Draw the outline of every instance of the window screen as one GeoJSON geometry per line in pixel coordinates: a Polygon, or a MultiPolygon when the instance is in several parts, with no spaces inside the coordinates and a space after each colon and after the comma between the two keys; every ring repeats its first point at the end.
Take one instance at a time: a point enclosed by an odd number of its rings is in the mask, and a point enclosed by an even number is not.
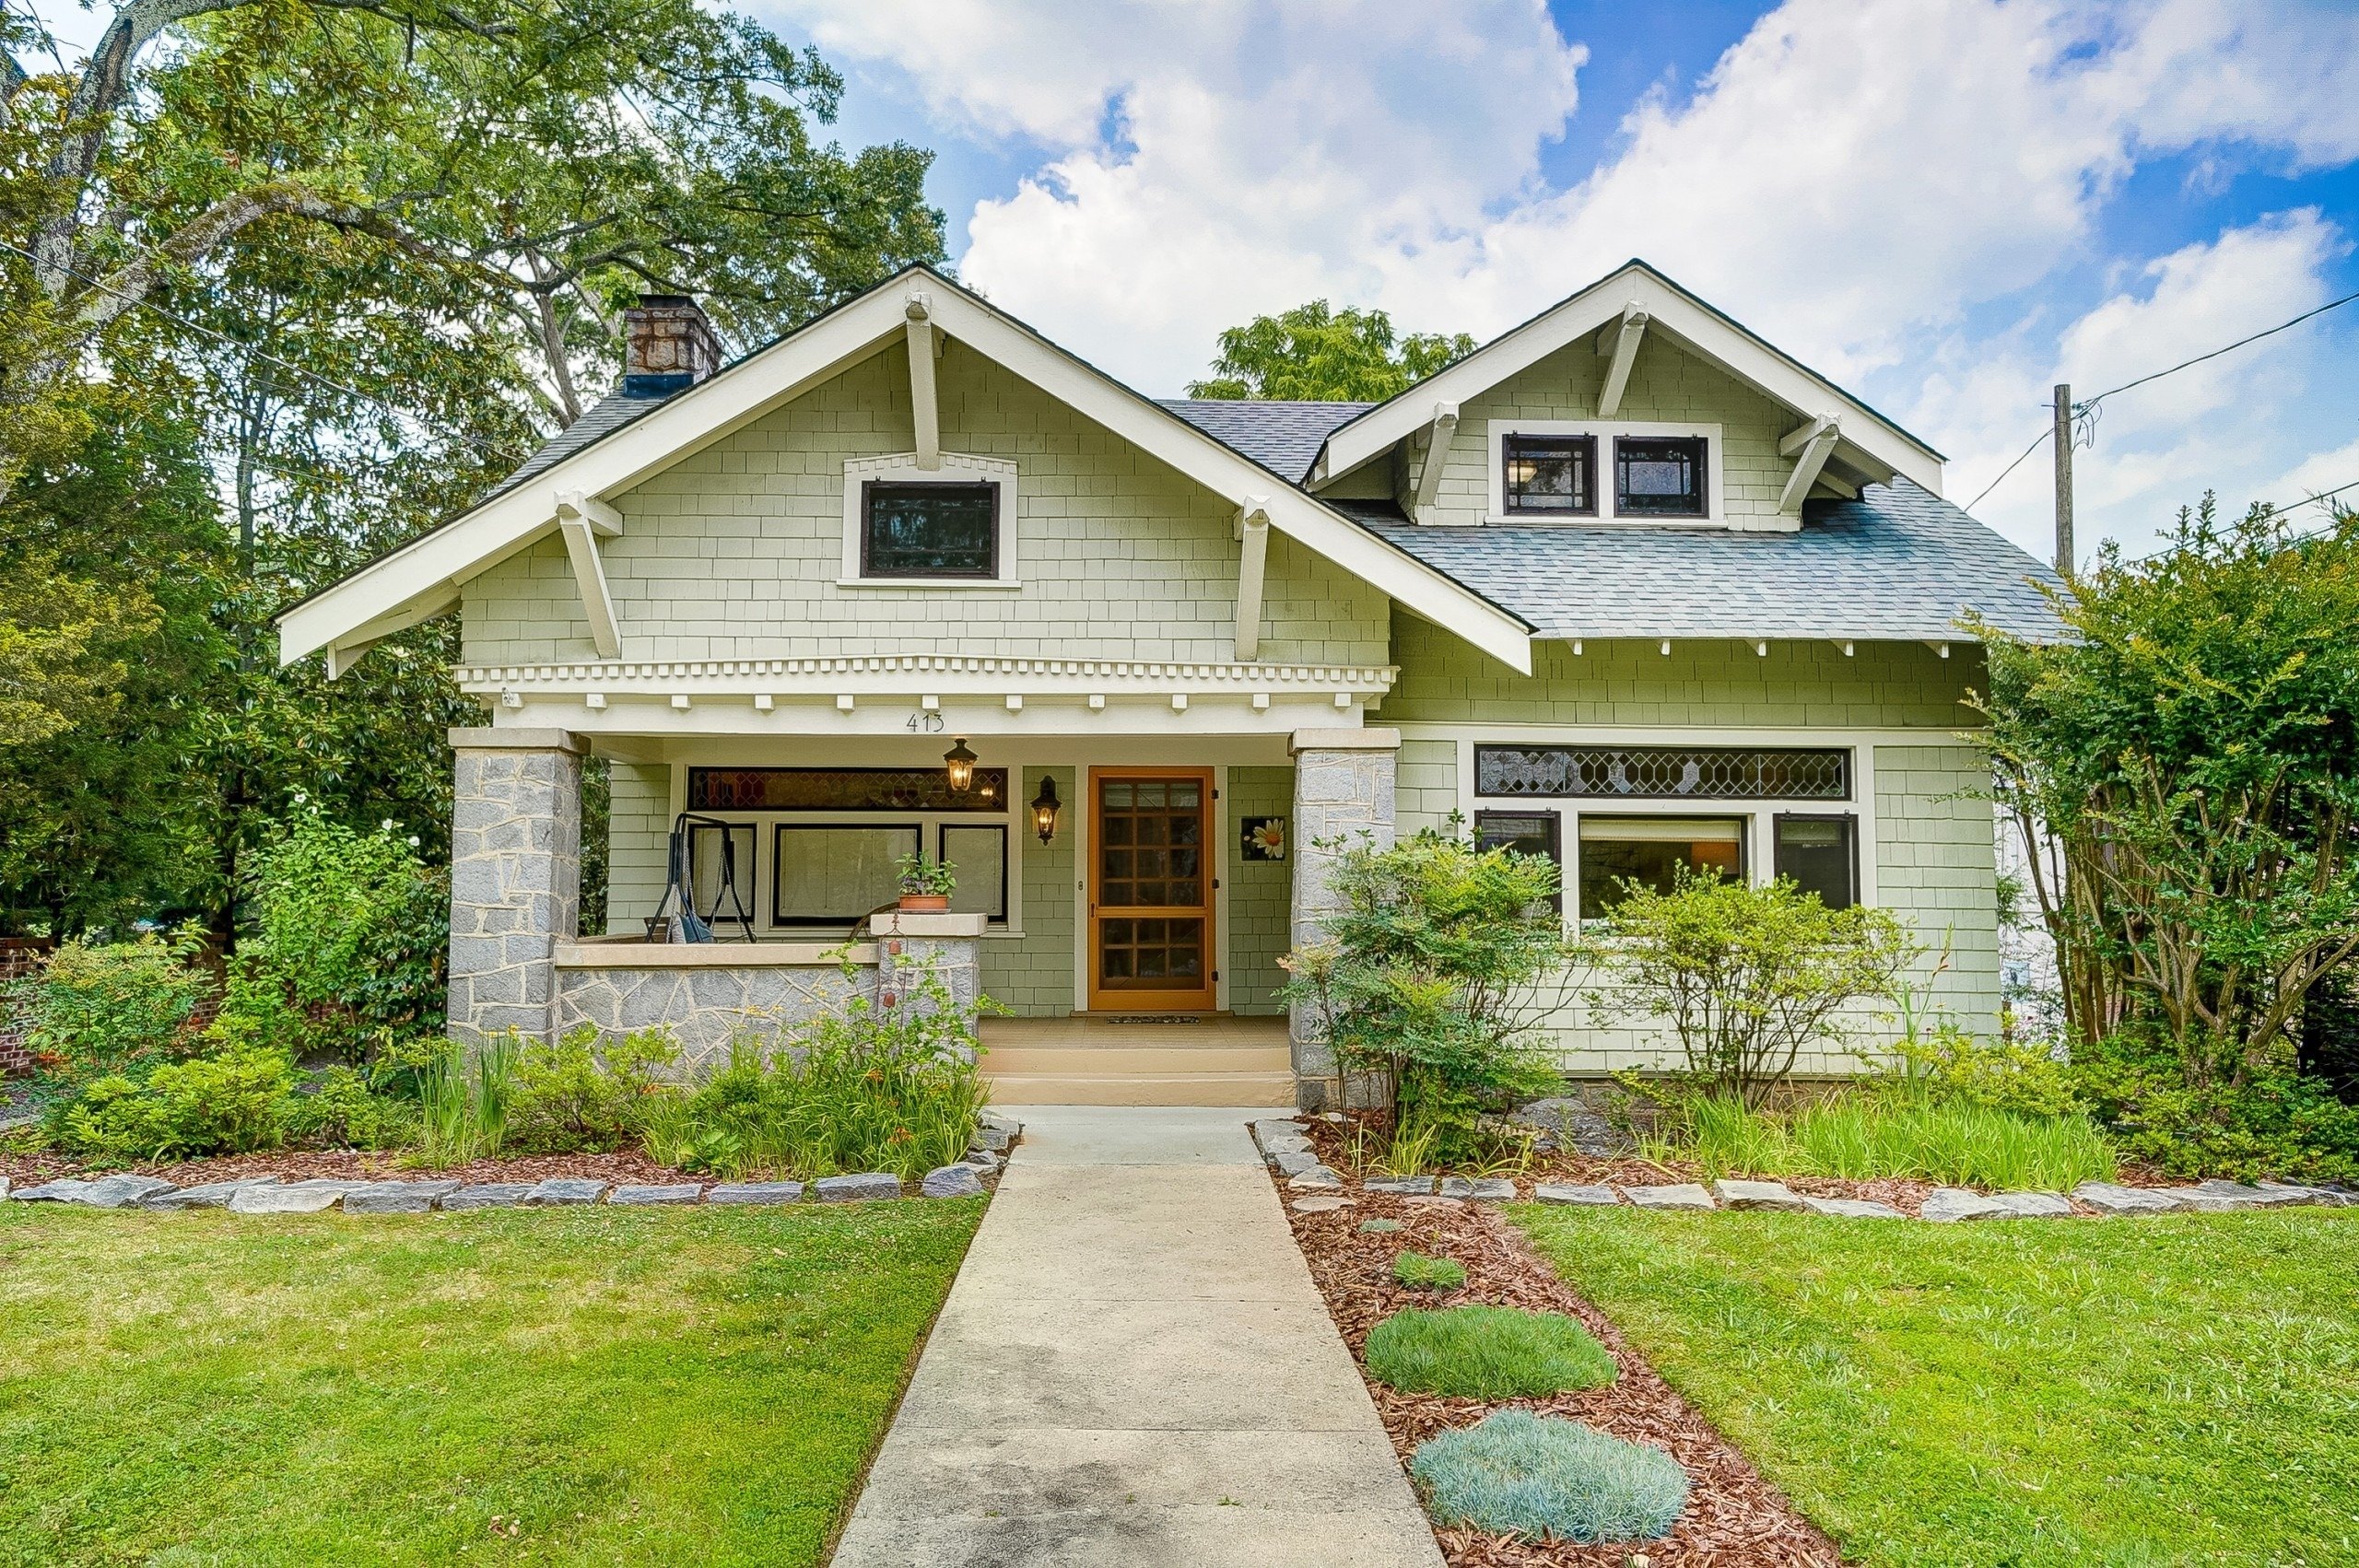
{"type": "Polygon", "coordinates": [[[1706,442],[1702,438],[1616,438],[1615,444],[1616,514],[1634,516],[1697,517],[1708,515],[1705,499],[1706,442]]]}
{"type": "MultiPolygon", "coordinates": [[[[1558,866],[1561,879],[1562,861],[1560,842],[1561,818],[1555,810],[1535,813],[1478,812],[1473,820],[1474,843],[1482,849],[1506,848],[1525,854],[1543,856],[1558,866]]],[[[1562,909],[1561,892],[1548,901],[1552,907],[1562,909]]]]}
{"type": "Polygon", "coordinates": [[[1579,822],[1579,917],[1585,919],[1604,916],[1623,896],[1628,880],[1657,891],[1671,891],[1680,867],[1734,879],[1744,875],[1743,818],[1612,817],[1582,816],[1579,822]]]}
{"type": "Polygon", "coordinates": [[[1596,442],[1593,437],[1507,435],[1503,439],[1503,497],[1506,511],[1516,514],[1577,516],[1594,516],[1597,510],[1595,466],[1596,442]]]}
{"type": "Polygon", "coordinates": [[[851,825],[780,824],[775,830],[773,923],[781,926],[849,924],[897,898],[898,888],[898,860],[920,851],[922,832],[918,825],[851,825]]]}
{"type": "Polygon", "coordinates": [[[1828,908],[1847,908],[1859,902],[1856,819],[1850,816],[1812,816],[1781,814],[1775,819],[1774,873],[1790,879],[1803,891],[1816,894],[1828,908]]]}
{"type": "Polygon", "coordinates": [[[938,858],[952,868],[957,881],[949,909],[958,913],[982,913],[994,922],[1007,920],[1007,830],[1003,825],[943,825],[939,829],[938,858]]]}
{"type": "Polygon", "coordinates": [[[993,578],[997,576],[997,486],[987,483],[893,483],[871,481],[863,486],[862,576],[875,578],[993,578]]]}

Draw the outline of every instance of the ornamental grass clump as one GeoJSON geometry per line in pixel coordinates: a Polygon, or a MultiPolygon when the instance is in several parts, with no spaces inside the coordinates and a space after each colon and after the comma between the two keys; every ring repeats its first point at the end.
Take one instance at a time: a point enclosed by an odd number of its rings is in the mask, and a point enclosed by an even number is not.
{"type": "Polygon", "coordinates": [[[1493,1413],[1475,1426],[1444,1433],[1418,1446],[1410,1467],[1436,1521],[1447,1527],[1468,1527],[1531,1540],[1554,1539],[1582,1543],[1660,1539],[1668,1534],[1684,1509],[1690,1484],[1684,1469],[1661,1448],[1615,1438],[1574,1422],[1512,1410],[1493,1413]]]}
{"type": "Polygon", "coordinates": [[[1470,1305],[1438,1311],[1408,1309],[1379,1323],[1367,1337],[1363,1353],[1369,1375],[1400,1390],[1488,1399],[1543,1396],[1612,1383],[1617,1371],[1611,1354],[1579,1323],[1568,1316],[1487,1305],[1470,1305]]]}
{"type": "Polygon", "coordinates": [[[1402,1251],[1394,1259],[1392,1271],[1395,1281],[1406,1287],[1439,1291],[1454,1290],[1464,1286],[1466,1275],[1463,1266],[1453,1259],[1434,1257],[1411,1251],[1402,1251]]]}

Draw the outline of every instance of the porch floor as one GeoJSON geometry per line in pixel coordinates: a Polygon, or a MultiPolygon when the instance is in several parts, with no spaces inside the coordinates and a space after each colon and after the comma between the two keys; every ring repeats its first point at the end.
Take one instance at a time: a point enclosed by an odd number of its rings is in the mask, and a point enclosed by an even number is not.
{"type": "Polygon", "coordinates": [[[1286,1018],[1221,1014],[1123,1019],[1119,1015],[1091,1014],[1055,1018],[985,1018],[980,1022],[981,1070],[1002,1104],[1237,1106],[1292,1106],[1296,1101],[1286,1018]]]}

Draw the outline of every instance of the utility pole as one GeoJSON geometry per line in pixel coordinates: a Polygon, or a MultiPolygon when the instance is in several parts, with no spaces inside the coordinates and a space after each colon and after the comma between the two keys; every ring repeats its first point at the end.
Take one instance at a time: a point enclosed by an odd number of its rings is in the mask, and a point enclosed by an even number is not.
{"type": "Polygon", "coordinates": [[[2072,407],[2070,383],[2058,383],[2054,388],[2054,455],[2055,566],[2059,573],[2070,577],[2075,570],[2071,442],[2072,433],[2072,407]]]}

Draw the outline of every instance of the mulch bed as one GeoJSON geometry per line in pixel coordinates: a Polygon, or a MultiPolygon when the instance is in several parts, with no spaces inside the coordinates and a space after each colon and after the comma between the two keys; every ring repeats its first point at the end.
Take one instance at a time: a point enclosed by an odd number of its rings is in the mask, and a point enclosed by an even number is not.
{"type": "Polygon", "coordinates": [[[1356,1206],[1323,1213],[1287,1212],[1314,1279],[1356,1360],[1373,1326],[1404,1307],[1485,1304],[1566,1314],[1578,1318],[1616,1359],[1620,1375],[1605,1388],[1499,1403],[1397,1391],[1370,1379],[1367,1388],[1404,1464],[1419,1444],[1447,1429],[1472,1425],[1490,1410],[1512,1406],[1579,1421],[1610,1434],[1661,1445],[1688,1470],[1692,1485],[1687,1507],[1671,1535],[1661,1541],[1586,1546],[1558,1542],[1529,1543],[1470,1529],[1436,1528],[1450,1568],[1626,1568],[1639,1553],[1655,1568],[1828,1568],[1842,1561],[1837,1544],[1813,1527],[1630,1347],[1608,1318],[1566,1286],[1496,1212],[1478,1205],[1348,1190],[1356,1206]],[[1391,1278],[1391,1258],[1404,1248],[1453,1258],[1466,1268],[1466,1286],[1442,1293],[1401,1288],[1391,1278]],[[1367,1235],[1357,1230],[1363,1220],[1380,1217],[1401,1221],[1399,1232],[1367,1235]]]}

